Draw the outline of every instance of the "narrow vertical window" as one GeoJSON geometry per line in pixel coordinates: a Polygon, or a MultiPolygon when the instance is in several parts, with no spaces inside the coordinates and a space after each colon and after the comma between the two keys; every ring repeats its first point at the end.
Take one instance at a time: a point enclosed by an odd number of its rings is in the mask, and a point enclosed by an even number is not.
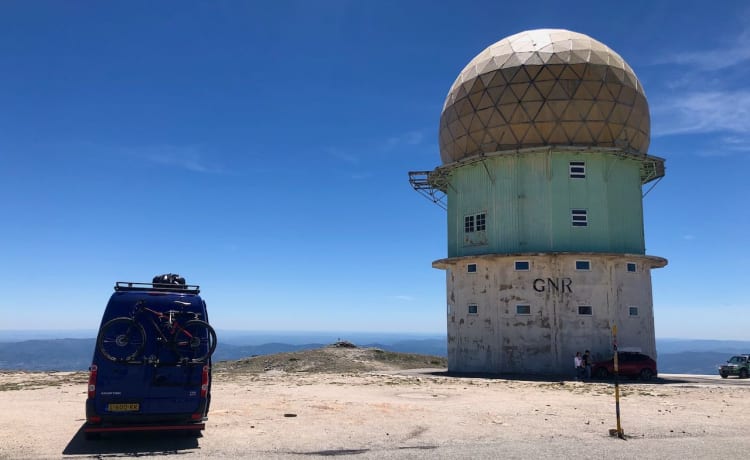
{"type": "Polygon", "coordinates": [[[480,213],[475,216],[476,224],[476,230],[479,231],[485,231],[486,229],[486,214],[484,213],[480,213]]]}
{"type": "Polygon", "coordinates": [[[586,177],[586,173],[585,162],[581,161],[570,161],[569,166],[569,170],[570,178],[583,179],[586,177]]]}
{"type": "Polygon", "coordinates": [[[579,227],[584,227],[588,225],[587,210],[583,209],[572,209],[571,212],[572,226],[579,227]]]}
{"type": "Polygon", "coordinates": [[[475,229],[474,216],[472,215],[470,216],[466,216],[465,219],[465,229],[464,229],[466,233],[471,233],[475,231],[475,229]]]}

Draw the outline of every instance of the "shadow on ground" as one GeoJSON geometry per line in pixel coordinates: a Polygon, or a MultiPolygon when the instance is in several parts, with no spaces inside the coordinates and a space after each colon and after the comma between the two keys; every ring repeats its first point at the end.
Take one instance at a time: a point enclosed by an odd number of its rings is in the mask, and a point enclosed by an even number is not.
{"type": "Polygon", "coordinates": [[[135,457],[145,455],[180,455],[189,450],[200,448],[195,433],[189,434],[182,432],[163,432],[111,433],[103,434],[99,439],[87,440],[84,433],[82,425],[69,442],[63,451],[62,455],[95,455],[99,458],[108,457],[135,457]]]}
{"type": "MultiPolygon", "coordinates": [[[[418,373],[424,375],[429,375],[442,377],[461,378],[478,378],[490,380],[500,380],[555,383],[572,382],[576,381],[598,383],[614,383],[614,378],[598,379],[600,378],[593,378],[585,380],[576,380],[570,376],[514,374],[467,373],[452,372],[445,370],[440,370],[434,371],[427,369],[420,369],[418,373]]],[[[700,376],[686,376],[666,375],[648,380],[642,380],[637,378],[623,377],[619,377],[619,383],[660,384],[693,383],[700,379],[700,376]]]]}

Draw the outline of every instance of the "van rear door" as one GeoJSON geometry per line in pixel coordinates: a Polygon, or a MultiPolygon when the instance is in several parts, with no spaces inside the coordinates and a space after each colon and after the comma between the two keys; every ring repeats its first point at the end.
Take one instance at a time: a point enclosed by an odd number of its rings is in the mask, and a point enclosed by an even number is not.
{"type": "MultiPolygon", "coordinates": [[[[207,412],[210,380],[210,358],[207,363],[185,362],[170,344],[163,341],[169,330],[163,328],[163,319],[152,313],[144,312],[133,318],[144,327],[146,341],[137,359],[130,362],[115,362],[106,359],[99,353],[95,354],[94,362],[97,366],[95,409],[105,422],[118,423],[180,423],[201,421],[207,412]]],[[[177,310],[181,311],[175,318],[181,323],[194,319],[207,320],[205,304],[199,296],[168,293],[116,292],[110,300],[103,323],[117,317],[133,317],[133,306],[142,301],[151,310],[163,314],[177,310]]]]}

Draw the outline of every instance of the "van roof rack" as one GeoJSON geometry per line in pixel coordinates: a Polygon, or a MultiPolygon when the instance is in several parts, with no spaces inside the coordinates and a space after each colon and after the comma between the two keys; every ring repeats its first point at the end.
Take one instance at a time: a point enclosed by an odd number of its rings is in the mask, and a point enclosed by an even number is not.
{"type": "Polygon", "coordinates": [[[123,291],[144,291],[167,292],[171,292],[195,294],[200,294],[200,288],[198,285],[176,284],[149,283],[141,282],[127,282],[117,281],[113,289],[118,292],[123,291]]]}

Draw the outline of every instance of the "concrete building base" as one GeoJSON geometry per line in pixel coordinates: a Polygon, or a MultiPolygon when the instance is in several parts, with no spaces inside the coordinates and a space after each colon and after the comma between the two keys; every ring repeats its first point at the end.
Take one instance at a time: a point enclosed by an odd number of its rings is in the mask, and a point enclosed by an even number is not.
{"type": "Polygon", "coordinates": [[[448,350],[448,370],[454,372],[556,374],[573,373],[573,356],[578,351],[590,350],[594,360],[607,359],[612,356],[613,345],[612,326],[617,325],[619,349],[636,349],[656,359],[655,335],[650,269],[666,266],[667,261],[660,257],[629,254],[575,253],[502,254],[493,254],[448,258],[433,262],[433,267],[446,270],[448,350]]]}

